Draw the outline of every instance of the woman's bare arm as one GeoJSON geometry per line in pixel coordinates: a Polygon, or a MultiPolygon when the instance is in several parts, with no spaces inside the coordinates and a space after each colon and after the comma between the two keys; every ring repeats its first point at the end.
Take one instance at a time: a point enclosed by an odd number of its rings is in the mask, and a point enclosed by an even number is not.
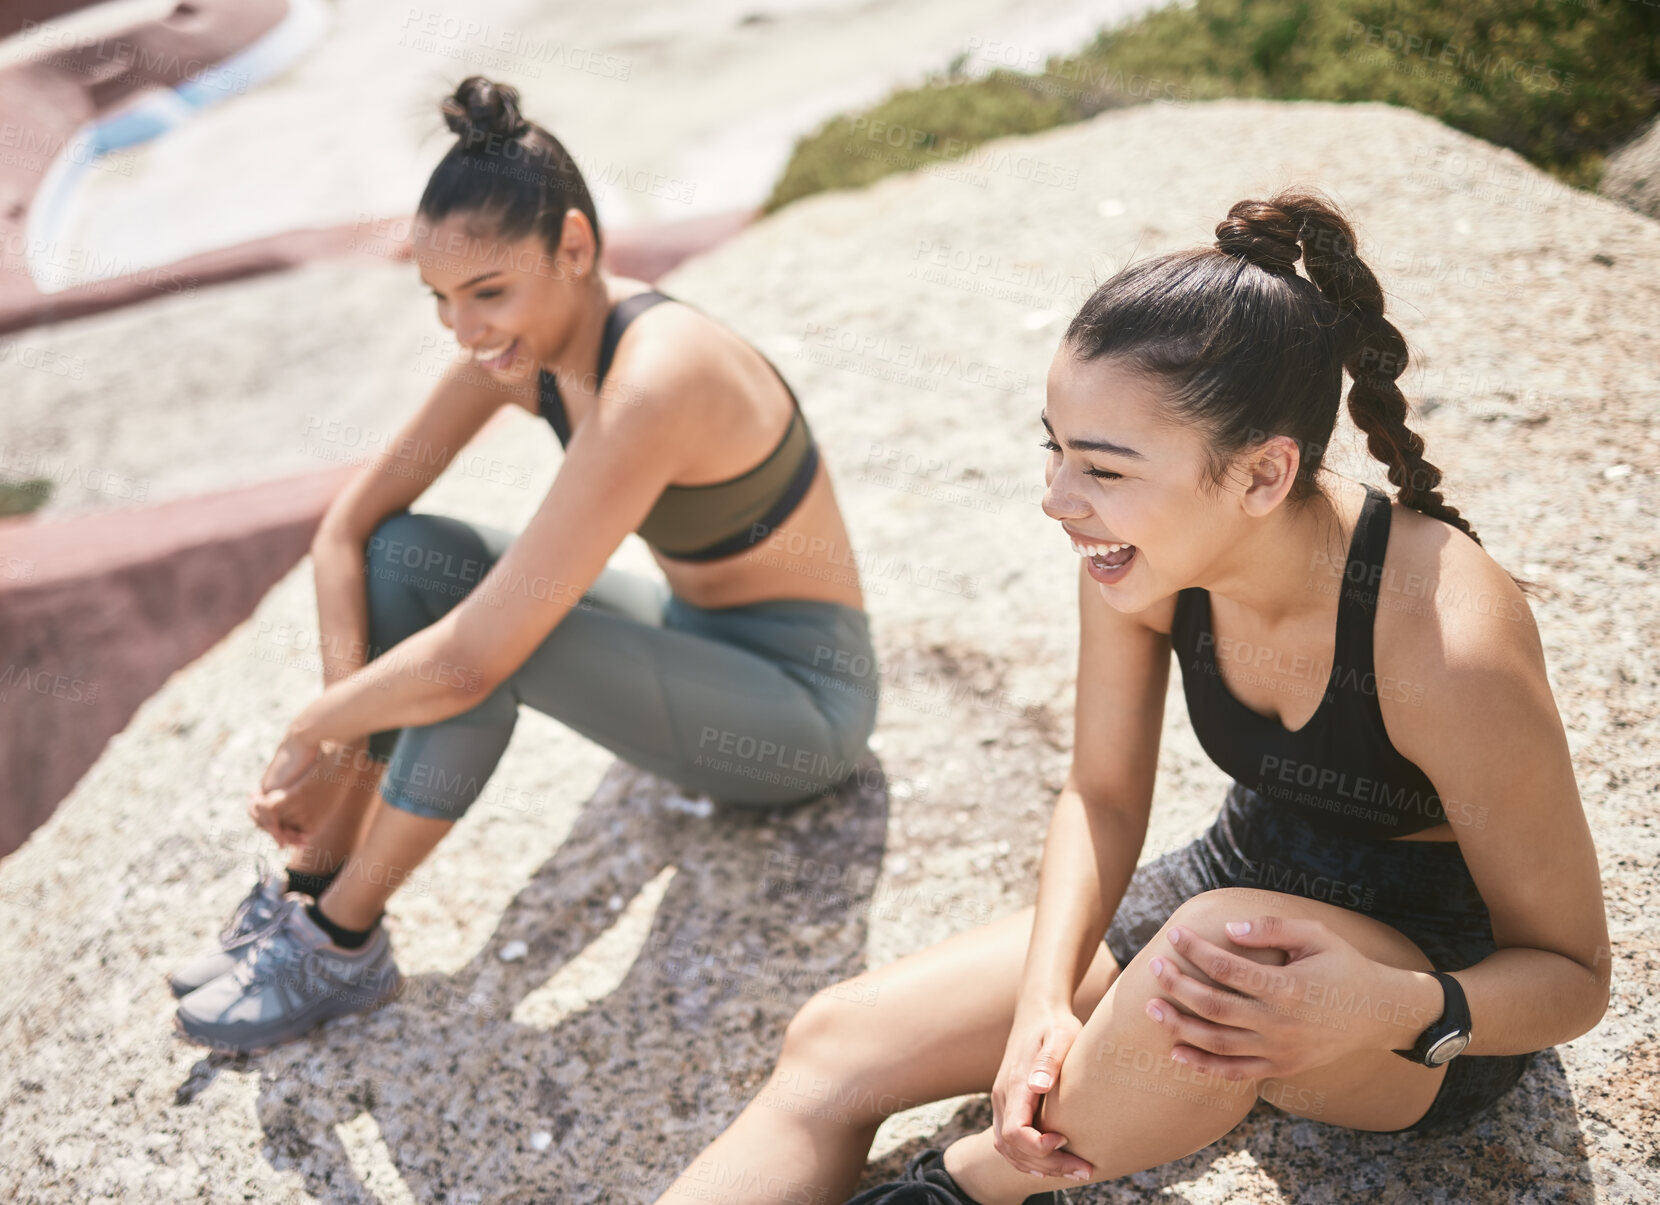
{"type": "Polygon", "coordinates": [[[1544,1049],[1585,1033],[1601,1019],[1608,1004],[1611,967],[1605,904],[1596,853],[1576,784],[1566,735],[1552,695],[1539,634],[1519,590],[1496,566],[1471,570],[1486,593],[1464,592],[1500,600],[1496,607],[1443,606],[1434,627],[1426,625],[1414,645],[1411,679],[1433,684],[1420,704],[1385,704],[1387,728],[1398,749],[1422,768],[1436,786],[1468,867],[1489,910],[1498,951],[1455,975],[1466,992],[1473,1021],[1472,1055],[1513,1054],[1544,1049]]]}
{"type": "Polygon", "coordinates": [[[1171,649],[1169,636],[1112,609],[1080,566],[1079,583],[1080,638],[1072,767],[1051,817],[1040,874],[1034,927],[1021,989],[1022,1002],[1068,1009],[1134,870],[1145,838],[1156,772],[1171,649]]]}
{"type": "Polygon", "coordinates": [[[432,724],[467,711],[514,672],[581,598],[625,536],[638,527],[695,443],[691,430],[697,407],[686,404],[693,369],[661,363],[651,373],[631,371],[620,354],[616,371],[654,384],[640,389],[636,405],[597,407],[574,435],[551,489],[523,532],[473,590],[446,615],[330,687],[295,720],[294,729],[320,741],[353,741],[374,730],[432,724]]]}
{"type": "Polygon", "coordinates": [[[360,669],[367,659],[368,619],[363,567],[365,546],[376,526],[388,516],[410,507],[498,410],[531,387],[504,388],[472,366],[459,362],[451,364],[422,405],[387,447],[350,480],[325,513],[311,544],[319,620],[319,641],[326,687],[360,669]]]}

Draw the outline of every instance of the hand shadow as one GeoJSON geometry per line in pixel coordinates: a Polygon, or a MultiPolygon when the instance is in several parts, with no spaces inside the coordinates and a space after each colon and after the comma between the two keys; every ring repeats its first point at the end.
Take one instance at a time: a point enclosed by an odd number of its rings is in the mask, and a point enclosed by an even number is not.
{"type": "Polygon", "coordinates": [[[887,825],[888,793],[879,762],[869,753],[847,784],[818,800],[784,809],[719,808],[700,816],[664,782],[620,762],[611,768],[562,845],[510,902],[490,939],[458,973],[411,976],[397,1001],[368,1016],[343,1018],[264,1057],[257,1109],[272,1166],[298,1172],[307,1191],[329,1202],[650,1202],[736,1114],[772,1068],[788,1019],[812,993],[863,969],[869,900],[881,867],[887,825]],[[515,940],[529,948],[516,962],[499,956],[515,940]],[[366,1112],[384,1145],[363,1137],[366,1112]]]}
{"type": "MultiPolygon", "coordinates": [[[[1596,1196],[1577,1111],[1558,1054],[1551,1050],[1537,1054],[1514,1089],[1461,1132],[1437,1134],[1379,1134],[1349,1129],[1287,1114],[1261,1100],[1230,1133],[1191,1156],[1118,1180],[1065,1190],[1069,1205],[1136,1205],[1147,1200],[1185,1202],[1184,1186],[1195,1189],[1194,1199],[1217,1200],[1217,1185],[1238,1180],[1237,1164],[1201,1188],[1197,1184],[1217,1161],[1233,1161],[1243,1151],[1286,1201],[1320,1201],[1332,1205],[1374,1205],[1379,1201],[1454,1200],[1479,1205],[1512,1205],[1516,1202],[1550,1202],[1554,1205],[1593,1205],[1596,1196]]],[[[906,1160],[927,1147],[940,1147],[990,1126],[992,1114],[989,1096],[968,1101],[936,1132],[907,1143],[868,1165],[859,1187],[866,1188],[900,1176],[906,1160]]],[[[1235,1185],[1225,1199],[1261,1199],[1245,1185],[1235,1185]]]]}

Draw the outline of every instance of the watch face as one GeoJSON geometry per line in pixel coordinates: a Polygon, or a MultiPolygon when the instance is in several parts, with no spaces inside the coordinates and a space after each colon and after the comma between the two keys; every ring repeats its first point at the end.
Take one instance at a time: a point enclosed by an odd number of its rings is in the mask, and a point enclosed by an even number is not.
{"type": "Polygon", "coordinates": [[[1471,1039],[1470,1033],[1453,1033],[1431,1045],[1425,1056],[1426,1064],[1433,1067],[1443,1065],[1464,1051],[1471,1039]]]}

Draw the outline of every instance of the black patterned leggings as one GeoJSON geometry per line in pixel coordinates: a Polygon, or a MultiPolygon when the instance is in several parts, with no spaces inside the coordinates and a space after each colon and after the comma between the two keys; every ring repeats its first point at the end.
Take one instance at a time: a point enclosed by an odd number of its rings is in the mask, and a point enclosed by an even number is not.
{"type": "MultiPolygon", "coordinates": [[[[1495,950],[1489,915],[1456,842],[1365,840],[1322,832],[1237,783],[1230,788],[1220,815],[1207,832],[1189,844],[1137,868],[1105,937],[1107,948],[1121,967],[1126,966],[1186,900],[1211,889],[1248,886],[1318,899],[1371,916],[1401,931],[1421,948],[1437,971],[1465,970],[1495,950]]],[[[1534,1055],[1458,1056],[1449,1065],[1439,1091],[1423,1118],[1396,1133],[1460,1130],[1514,1087],[1534,1055]]]]}

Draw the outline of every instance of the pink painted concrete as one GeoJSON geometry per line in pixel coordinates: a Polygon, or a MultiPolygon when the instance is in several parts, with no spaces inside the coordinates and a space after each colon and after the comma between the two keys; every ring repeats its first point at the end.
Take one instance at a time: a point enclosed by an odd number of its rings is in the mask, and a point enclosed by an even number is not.
{"type": "MultiPolygon", "coordinates": [[[[295,230],[211,251],[136,274],[99,281],[49,294],[0,291],[0,334],[102,312],[148,300],[299,266],[317,259],[343,257],[382,260],[409,260],[409,240],[396,241],[377,231],[408,230],[412,220],[406,217],[316,229],[295,230]]],[[[612,272],[653,282],[685,259],[732,236],[756,217],[755,210],[738,210],[672,223],[606,231],[603,263],[612,272]]]]}
{"type": "MultiPolygon", "coordinates": [[[[276,26],[288,12],[287,0],[196,0],[180,3],[163,19],[138,23],[101,38],[83,41],[66,37],[46,53],[0,70],[0,121],[6,124],[8,144],[21,152],[0,157],[0,333],[65,314],[49,307],[31,321],[17,322],[17,315],[38,312],[44,299],[22,253],[29,210],[47,168],[83,123],[110,113],[142,93],[178,84],[200,65],[216,63],[244,48],[276,26]]],[[[7,33],[85,5],[32,1],[0,18],[0,32],[7,33]]],[[[43,255],[48,263],[68,259],[72,248],[48,248],[43,255]]]]}
{"type": "Polygon", "coordinates": [[[249,615],[266,592],[305,554],[321,514],[355,469],[345,467],[214,495],[54,522],[12,522],[0,527],[0,764],[5,767],[4,805],[0,807],[0,855],[11,852],[45,819],[142,703],[176,670],[188,664],[249,615]]]}

